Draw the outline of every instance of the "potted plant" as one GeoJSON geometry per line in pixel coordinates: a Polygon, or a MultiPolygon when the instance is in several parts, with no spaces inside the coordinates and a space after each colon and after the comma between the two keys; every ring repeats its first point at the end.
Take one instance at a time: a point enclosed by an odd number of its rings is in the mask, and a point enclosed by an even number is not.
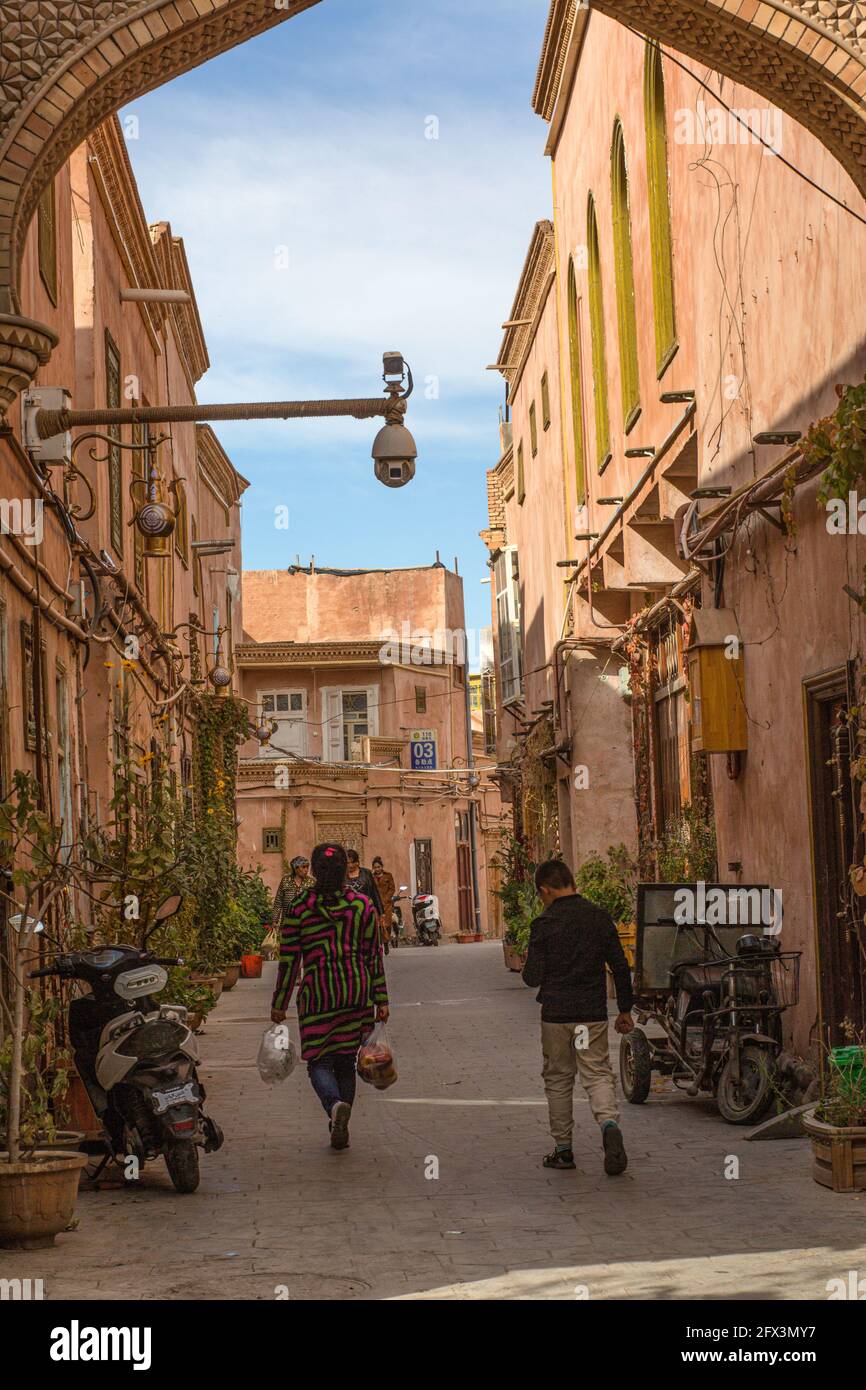
{"type": "Polygon", "coordinates": [[[536,867],[523,840],[506,830],[501,834],[501,846],[495,860],[502,873],[501,887],[495,891],[502,902],[506,929],[503,941],[504,962],[507,969],[517,972],[522,970],[526,960],[531,922],[544,908],[535,890],[534,877],[536,867]]]}
{"type": "Polygon", "coordinates": [[[837,1192],[849,1193],[866,1190],[866,1050],[862,1044],[834,1050],[830,1055],[822,1098],[814,1110],[804,1117],[803,1124],[811,1139],[813,1158],[812,1176],[816,1182],[837,1192]]]}
{"type": "Polygon", "coordinates": [[[33,1249],[52,1245],[57,1234],[67,1228],[73,1215],[81,1170],[89,1160],[84,1153],[47,1149],[41,1142],[54,1136],[54,1119],[50,1102],[62,1091],[66,1078],[55,1068],[50,1086],[46,1081],[45,1043],[52,1016],[36,991],[27,985],[27,973],[39,964],[38,942],[51,906],[66,887],[69,871],[62,858],[60,831],[41,810],[37,784],[29,774],[15,771],[12,797],[0,805],[0,834],[8,888],[3,893],[7,910],[7,928],[4,954],[5,978],[0,995],[3,1032],[0,1054],[0,1129],[5,1147],[0,1152],[0,1246],[33,1249]]]}
{"type": "Polygon", "coordinates": [[[579,894],[606,910],[616,925],[619,937],[630,966],[635,967],[636,912],[638,865],[624,844],[609,847],[606,857],[596,854],[589,855],[574,876],[579,894]]]}

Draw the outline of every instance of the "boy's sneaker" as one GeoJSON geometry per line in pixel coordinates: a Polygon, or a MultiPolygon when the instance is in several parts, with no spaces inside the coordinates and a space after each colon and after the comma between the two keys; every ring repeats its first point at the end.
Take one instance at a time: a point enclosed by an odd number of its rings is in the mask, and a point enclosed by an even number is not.
{"type": "Polygon", "coordinates": [[[331,1147],[336,1150],[344,1150],[349,1147],[349,1138],[348,1127],[352,1106],[345,1102],[339,1102],[334,1105],[331,1114],[331,1132],[330,1139],[331,1147]]]}
{"type": "Polygon", "coordinates": [[[574,1170],[576,1167],[572,1150],[563,1150],[557,1149],[552,1153],[545,1156],[543,1160],[543,1166],[547,1168],[551,1168],[563,1170],[574,1170]]]}
{"type": "Polygon", "coordinates": [[[605,1126],[603,1130],[604,1166],[606,1174],[611,1176],[620,1175],[626,1170],[628,1161],[621,1130],[617,1124],[611,1123],[605,1126]]]}

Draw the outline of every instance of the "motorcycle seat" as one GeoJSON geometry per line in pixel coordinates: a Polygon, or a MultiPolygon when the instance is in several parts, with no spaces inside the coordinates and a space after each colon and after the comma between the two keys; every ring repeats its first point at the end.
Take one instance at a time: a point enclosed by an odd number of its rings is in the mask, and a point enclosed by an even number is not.
{"type": "Polygon", "coordinates": [[[725,961],[707,962],[684,963],[675,967],[671,972],[672,988],[682,990],[692,995],[700,995],[706,990],[719,997],[723,977],[730,968],[729,963],[725,961]]]}

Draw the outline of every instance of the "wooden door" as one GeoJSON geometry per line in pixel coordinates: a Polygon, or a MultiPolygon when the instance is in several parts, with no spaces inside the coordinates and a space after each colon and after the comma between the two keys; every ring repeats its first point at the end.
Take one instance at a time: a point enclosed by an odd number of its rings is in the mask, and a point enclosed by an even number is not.
{"type": "Polygon", "coordinates": [[[432,895],[434,891],[433,884],[432,843],[431,839],[417,839],[414,841],[415,855],[416,893],[421,894],[432,895]]]}
{"type": "Polygon", "coordinates": [[[848,1043],[849,1026],[861,1033],[866,1023],[866,949],[863,922],[863,901],[852,892],[850,870],[860,847],[859,812],[860,790],[851,773],[853,732],[847,721],[852,702],[848,669],[842,669],[806,683],[807,716],[817,933],[817,969],[823,1044],[830,1048],[848,1043]]]}

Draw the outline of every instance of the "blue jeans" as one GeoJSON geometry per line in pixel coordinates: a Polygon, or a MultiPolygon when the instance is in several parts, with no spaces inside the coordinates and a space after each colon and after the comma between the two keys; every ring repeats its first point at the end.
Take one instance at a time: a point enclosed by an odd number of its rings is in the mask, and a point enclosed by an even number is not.
{"type": "Polygon", "coordinates": [[[308,1074],[312,1085],[326,1112],[330,1118],[334,1104],[341,1102],[354,1103],[357,1082],[355,1054],[337,1053],[308,1064],[308,1074]]]}

